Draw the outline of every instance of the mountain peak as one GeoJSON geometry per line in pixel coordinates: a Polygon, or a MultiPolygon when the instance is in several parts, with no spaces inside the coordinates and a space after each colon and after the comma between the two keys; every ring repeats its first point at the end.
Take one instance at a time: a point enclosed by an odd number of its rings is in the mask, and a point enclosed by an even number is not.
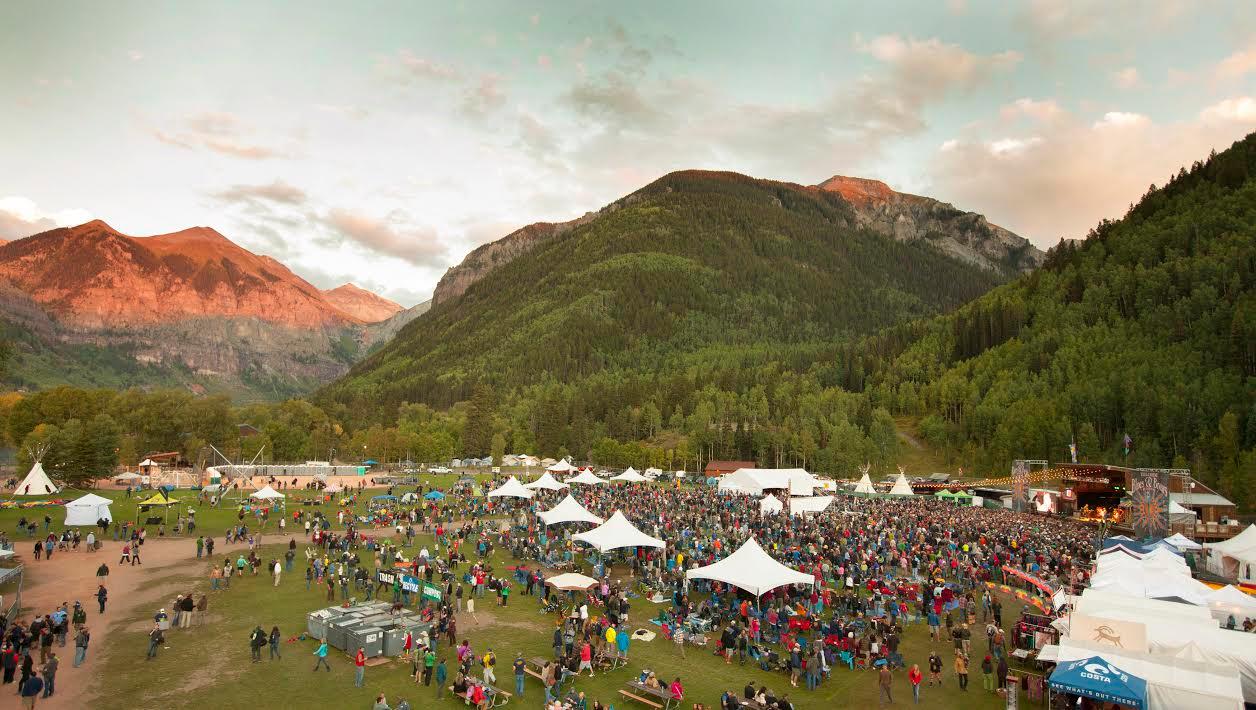
{"type": "Polygon", "coordinates": [[[324,299],[340,310],[357,319],[366,323],[374,323],[386,320],[405,309],[400,305],[352,283],[346,283],[333,289],[321,291],[324,299]]]}
{"type": "Polygon", "coordinates": [[[71,232],[80,233],[103,231],[114,234],[122,234],[100,219],[93,219],[89,221],[69,228],[71,232]]]}
{"type": "Polygon", "coordinates": [[[865,206],[884,203],[903,193],[898,193],[882,181],[873,179],[839,175],[835,175],[816,186],[823,190],[837,193],[856,206],[865,206]]]}

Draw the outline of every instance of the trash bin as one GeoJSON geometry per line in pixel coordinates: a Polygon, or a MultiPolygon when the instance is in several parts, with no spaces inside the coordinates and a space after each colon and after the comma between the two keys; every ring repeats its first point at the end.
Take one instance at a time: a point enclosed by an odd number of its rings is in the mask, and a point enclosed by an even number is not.
{"type": "Polygon", "coordinates": [[[367,658],[383,655],[383,641],[385,633],[383,629],[372,624],[362,624],[346,629],[346,635],[347,644],[344,650],[351,655],[356,654],[357,648],[362,648],[367,658]]]}

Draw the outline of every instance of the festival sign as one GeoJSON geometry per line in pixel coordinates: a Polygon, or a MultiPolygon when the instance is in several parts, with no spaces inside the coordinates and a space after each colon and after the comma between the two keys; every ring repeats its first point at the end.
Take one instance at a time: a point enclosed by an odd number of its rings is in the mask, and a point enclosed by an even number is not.
{"type": "Polygon", "coordinates": [[[1018,578],[1033,586],[1045,594],[1049,596],[1053,595],[1054,591],[1052,587],[1046,582],[1039,578],[1007,565],[1003,565],[1002,569],[1004,573],[1018,578]]]}
{"type": "Polygon", "coordinates": [[[1169,519],[1170,496],[1169,491],[1169,471],[1154,469],[1137,469],[1131,474],[1130,497],[1130,522],[1138,539],[1163,538],[1170,534],[1169,519]]]}
{"type": "Polygon", "coordinates": [[[1128,651],[1148,652],[1147,634],[1146,625],[1138,622],[1095,617],[1079,613],[1074,613],[1070,615],[1069,637],[1101,645],[1108,645],[1128,651]]]}
{"type": "Polygon", "coordinates": [[[422,598],[426,599],[430,599],[437,602],[441,602],[442,594],[440,588],[430,583],[424,582],[422,586],[422,598]]]}
{"type": "Polygon", "coordinates": [[[1011,498],[1012,510],[1017,513],[1030,512],[1029,499],[1029,466],[1027,460],[1016,460],[1013,464],[1012,477],[1012,494],[1011,498]]]}
{"type": "Polygon", "coordinates": [[[402,573],[397,573],[383,570],[379,570],[377,576],[378,581],[391,586],[399,578],[402,589],[408,592],[415,593],[419,593],[422,588],[423,582],[414,576],[402,573]]]}

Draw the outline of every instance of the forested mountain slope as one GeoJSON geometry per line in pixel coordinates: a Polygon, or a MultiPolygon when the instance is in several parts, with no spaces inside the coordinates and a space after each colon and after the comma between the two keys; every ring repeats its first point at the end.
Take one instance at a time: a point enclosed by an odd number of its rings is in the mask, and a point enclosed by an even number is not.
{"type": "Polygon", "coordinates": [[[665,176],[587,221],[532,247],[468,288],[461,298],[435,304],[427,316],[404,328],[395,339],[322,393],[325,400],[393,405],[406,401],[444,407],[469,397],[475,383],[486,383],[503,393],[550,379],[569,383],[599,373],[626,372],[674,375],[701,352],[713,360],[738,357],[741,350],[777,350],[772,356],[789,358],[810,348],[868,333],[904,320],[948,310],[990,289],[1000,277],[995,273],[948,256],[921,240],[902,242],[857,227],[849,202],[831,192],[731,174],[688,171],[665,176]]]}
{"type": "Polygon", "coordinates": [[[1101,222],[1082,242],[1063,242],[1049,253],[1043,269],[994,290],[952,314],[894,329],[867,341],[861,359],[871,374],[867,391],[874,404],[925,417],[920,428],[933,445],[948,447],[957,460],[1000,468],[1016,457],[1068,461],[1068,443],[1075,438],[1082,459],[1154,467],[1187,467],[1234,499],[1251,504],[1256,480],[1256,230],[1256,137],[1255,133],[1224,151],[1179,172],[1164,188],[1151,189],[1121,220],[1101,222]],[[1125,455],[1125,434],[1129,435],[1133,449],[1125,455]]]}

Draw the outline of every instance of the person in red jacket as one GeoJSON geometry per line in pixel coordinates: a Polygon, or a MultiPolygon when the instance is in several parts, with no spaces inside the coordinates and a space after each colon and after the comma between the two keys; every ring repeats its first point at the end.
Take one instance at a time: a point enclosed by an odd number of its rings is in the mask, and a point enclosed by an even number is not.
{"type": "Polygon", "coordinates": [[[355,687],[364,687],[364,677],[366,657],[364,650],[361,646],[357,651],[354,659],[355,667],[355,687]]]}
{"type": "Polygon", "coordinates": [[[908,677],[911,685],[915,705],[920,703],[920,685],[922,681],[922,673],[917,664],[913,664],[908,673],[908,677]]]}

